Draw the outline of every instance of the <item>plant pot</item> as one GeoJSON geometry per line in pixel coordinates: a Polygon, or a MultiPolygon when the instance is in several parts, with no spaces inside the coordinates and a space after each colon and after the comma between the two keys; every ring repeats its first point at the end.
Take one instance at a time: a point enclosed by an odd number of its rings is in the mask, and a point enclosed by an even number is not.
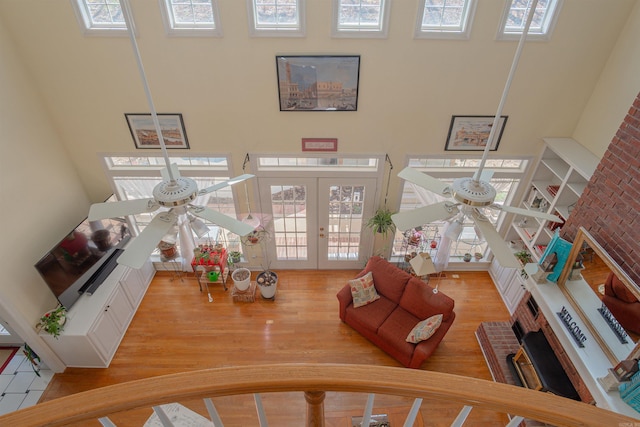
{"type": "Polygon", "coordinates": [[[470,262],[472,258],[472,255],[469,253],[465,253],[463,257],[463,261],[466,262],[470,262]]]}
{"type": "Polygon", "coordinates": [[[256,281],[260,289],[261,294],[263,298],[269,299],[274,298],[276,292],[278,277],[275,272],[270,271],[268,272],[262,272],[258,274],[256,281]]]}
{"type": "Polygon", "coordinates": [[[234,285],[238,291],[246,291],[250,286],[251,272],[246,268],[239,268],[234,270],[231,276],[234,282],[234,285]]]}

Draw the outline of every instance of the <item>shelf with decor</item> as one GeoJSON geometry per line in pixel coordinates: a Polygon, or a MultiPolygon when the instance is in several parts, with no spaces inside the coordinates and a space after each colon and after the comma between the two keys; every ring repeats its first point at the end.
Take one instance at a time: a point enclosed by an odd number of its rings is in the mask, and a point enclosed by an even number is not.
{"type": "Polygon", "coordinates": [[[537,210],[557,215],[564,221],[560,223],[528,217],[516,216],[513,221],[511,228],[507,236],[508,240],[522,240],[527,248],[538,261],[542,253],[539,249],[549,243],[556,229],[560,228],[569,217],[573,208],[584,190],[597,166],[599,159],[587,149],[571,138],[544,138],[544,145],[540,154],[538,163],[535,167],[529,187],[520,206],[529,210],[537,210]]]}

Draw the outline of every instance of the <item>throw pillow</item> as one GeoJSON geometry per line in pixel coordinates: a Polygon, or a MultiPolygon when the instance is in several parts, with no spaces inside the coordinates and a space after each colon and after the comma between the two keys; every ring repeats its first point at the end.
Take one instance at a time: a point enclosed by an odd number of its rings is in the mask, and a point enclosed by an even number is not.
{"type": "Polygon", "coordinates": [[[380,297],[375,288],[372,273],[370,272],[359,278],[353,279],[348,282],[350,286],[353,299],[354,309],[371,303],[379,299],[380,297]]]}
{"type": "Polygon", "coordinates": [[[416,325],[408,335],[405,341],[412,343],[418,343],[429,338],[436,332],[438,328],[441,324],[443,316],[441,313],[436,315],[432,316],[425,320],[419,322],[416,325]]]}

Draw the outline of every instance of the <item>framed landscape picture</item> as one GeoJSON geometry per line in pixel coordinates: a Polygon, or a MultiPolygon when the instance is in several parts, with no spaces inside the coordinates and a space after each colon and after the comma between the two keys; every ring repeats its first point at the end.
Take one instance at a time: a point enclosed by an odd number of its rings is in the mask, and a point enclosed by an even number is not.
{"type": "MultiPolygon", "coordinates": [[[[445,150],[450,151],[481,151],[485,149],[491,130],[495,116],[452,116],[449,132],[446,143],[445,150]]],[[[497,150],[498,145],[504,131],[508,116],[501,116],[498,125],[499,127],[498,132],[491,145],[490,150],[493,151],[497,150]]]]}
{"type": "Polygon", "coordinates": [[[357,111],[359,76],[360,56],[276,56],[277,73],[280,111],[357,111]]]}
{"type": "MultiPolygon", "coordinates": [[[[126,119],[136,148],[141,149],[154,149],[161,148],[156,129],[151,114],[125,114],[126,119]]],[[[164,142],[167,149],[189,148],[188,140],[186,134],[182,114],[157,114],[164,142]]]]}

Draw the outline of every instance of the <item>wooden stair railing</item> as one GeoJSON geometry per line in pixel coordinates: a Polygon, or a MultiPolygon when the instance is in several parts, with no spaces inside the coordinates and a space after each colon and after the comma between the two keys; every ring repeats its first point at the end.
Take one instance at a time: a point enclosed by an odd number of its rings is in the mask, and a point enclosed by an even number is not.
{"type": "Polygon", "coordinates": [[[303,391],[307,404],[307,420],[299,425],[320,427],[324,425],[324,395],[325,391],[384,394],[420,399],[433,399],[453,401],[469,407],[486,409],[536,420],[559,426],[611,426],[638,425],[639,420],[583,403],[536,391],[490,381],[435,372],[392,367],[375,366],[375,376],[371,375],[373,367],[365,365],[326,364],[278,364],[230,367],[186,372],[132,381],[83,392],[38,404],[0,417],[0,426],[17,426],[26,427],[57,426],[97,419],[125,411],[194,399],[204,399],[225,396],[277,392],[303,391]]]}

